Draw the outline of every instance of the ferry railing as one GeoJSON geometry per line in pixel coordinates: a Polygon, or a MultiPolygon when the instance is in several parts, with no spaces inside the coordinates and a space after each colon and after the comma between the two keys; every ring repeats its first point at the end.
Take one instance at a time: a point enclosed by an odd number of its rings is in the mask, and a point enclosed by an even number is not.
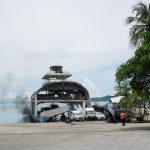
{"type": "Polygon", "coordinates": [[[65,80],[60,79],[57,79],[53,80],[47,80],[42,82],[42,86],[49,83],[59,82],[66,81],[72,82],[72,80],[64,79],[65,80]]]}
{"type": "Polygon", "coordinates": [[[83,96],[81,97],[75,97],[73,98],[69,96],[68,97],[64,96],[59,97],[55,97],[47,95],[38,95],[37,98],[39,100],[43,99],[44,100],[50,100],[48,99],[53,100],[87,100],[87,98],[83,96]]]}

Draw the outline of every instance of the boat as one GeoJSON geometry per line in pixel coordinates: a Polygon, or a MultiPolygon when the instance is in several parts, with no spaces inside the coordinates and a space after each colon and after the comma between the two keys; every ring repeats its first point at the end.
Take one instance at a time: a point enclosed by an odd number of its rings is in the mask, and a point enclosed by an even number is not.
{"type": "Polygon", "coordinates": [[[77,108],[81,107],[79,108],[91,107],[91,105],[89,93],[87,89],[82,85],[80,83],[69,80],[67,79],[73,75],[69,72],[65,71],[63,71],[63,66],[50,66],[50,68],[49,72],[45,74],[42,78],[44,82],[43,83],[41,88],[40,88],[31,95],[31,107],[30,116],[32,121],[37,122],[48,122],[56,120],[57,117],[61,115],[62,115],[63,117],[64,113],[68,113],[77,108]]]}

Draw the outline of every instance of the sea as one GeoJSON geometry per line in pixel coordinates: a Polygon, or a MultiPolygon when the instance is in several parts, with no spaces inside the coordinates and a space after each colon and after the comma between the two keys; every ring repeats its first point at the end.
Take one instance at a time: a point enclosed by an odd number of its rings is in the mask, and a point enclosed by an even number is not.
{"type": "MultiPolygon", "coordinates": [[[[26,113],[25,114],[24,109],[27,105],[27,107],[30,107],[30,103],[27,104],[14,102],[13,103],[11,102],[0,102],[0,121],[1,125],[3,123],[29,123],[31,122],[29,117],[28,113],[26,113]]],[[[107,104],[109,102],[107,101],[98,101],[100,102],[91,101],[92,106],[93,105],[97,104],[103,106],[107,104]]]]}
{"type": "Polygon", "coordinates": [[[21,111],[22,107],[23,109],[21,102],[20,104],[14,103],[0,103],[0,123],[17,123],[30,122],[29,115],[22,112],[21,111]]]}

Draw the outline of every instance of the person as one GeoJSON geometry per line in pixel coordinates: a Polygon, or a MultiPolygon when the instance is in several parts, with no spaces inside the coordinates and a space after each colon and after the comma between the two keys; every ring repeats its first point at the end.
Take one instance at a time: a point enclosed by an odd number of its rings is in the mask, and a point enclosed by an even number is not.
{"type": "Polygon", "coordinates": [[[65,122],[65,115],[64,112],[61,116],[61,121],[65,122]]]}
{"type": "Polygon", "coordinates": [[[120,118],[122,123],[122,126],[126,126],[125,125],[126,121],[125,123],[126,119],[126,115],[124,111],[123,110],[120,114],[120,118]]]}
{"type": "Polygon", "coordinates": [[[66,112],[65,115],[65,123],[69,123],[69,112],[66,112]]]}
{"type": "Polygon", "coordinates": [[[114,115],[114,123],[117,123],[116,115],[117,115],[115,110],[114,115]]]}

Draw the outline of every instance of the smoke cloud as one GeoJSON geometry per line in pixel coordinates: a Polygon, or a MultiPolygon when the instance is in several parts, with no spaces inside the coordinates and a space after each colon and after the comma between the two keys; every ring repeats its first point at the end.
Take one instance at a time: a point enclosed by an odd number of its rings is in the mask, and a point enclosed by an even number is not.
{"type": "MultiPolygon", "coordinates": [[[[9,102],[14,102],[16,103],[16,107],[19,113],[24,114],[28,114],[29,110],[29,104],[31,92],[20,92],[20,94],[16,95],[15,95],[13,91],[12,93],[12,88],[14,81],[14,77],[12,73],[10,72],[6,72],[6,73],[1,75],[0,78],[1,78],[0,83],[0,101],[4,103],[8,102],[11,103],[9,102]]],[[[7,106],[5,105],[1,105],[1,110],[3,111],[7,111],[7,106]]]]}
{"type": "Polygon", "coordinates": [[[19,113],[23,114],[24,115],[28,115],[30,110],[30,99],[31,93],[29,92],[22,92],[24,93],[19,93],[21,94],[17,95],[15,99],[16,107],[19,113]]]}

